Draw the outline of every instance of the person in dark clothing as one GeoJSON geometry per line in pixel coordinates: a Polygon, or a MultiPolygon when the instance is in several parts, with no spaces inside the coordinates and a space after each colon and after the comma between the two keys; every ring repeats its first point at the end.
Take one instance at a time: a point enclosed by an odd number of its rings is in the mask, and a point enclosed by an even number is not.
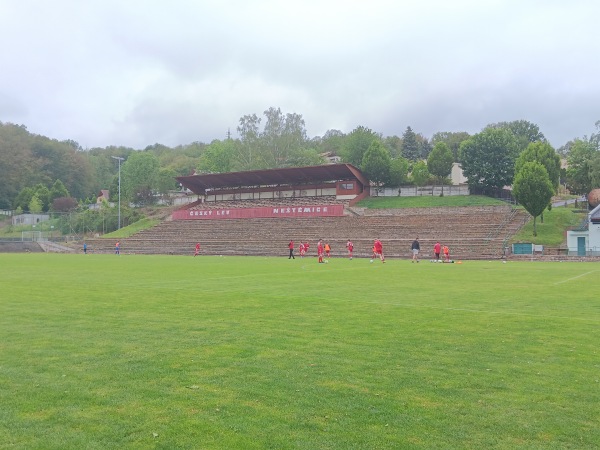
{"type": "Polygon", "coordinates": [[[420,249],[419,239],[417,236],[416,238],[412,243],[411,249],[412,251],[412,260],[413,264],[416,260],[417,264],[419,262],[418,257],[418,256],[420,249]]]}

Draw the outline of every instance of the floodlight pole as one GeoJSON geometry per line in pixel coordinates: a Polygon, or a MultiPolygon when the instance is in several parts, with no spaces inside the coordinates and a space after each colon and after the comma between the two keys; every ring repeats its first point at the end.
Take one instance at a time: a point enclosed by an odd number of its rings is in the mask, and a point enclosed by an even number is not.
{"type": "Polygon", "coordinates": [[[111,156],[112,159],[118,160],[118,229],[122,228],[121,227],[121,168],[121,162],[124,161],[124,158],[115,156],[111,156]]]}

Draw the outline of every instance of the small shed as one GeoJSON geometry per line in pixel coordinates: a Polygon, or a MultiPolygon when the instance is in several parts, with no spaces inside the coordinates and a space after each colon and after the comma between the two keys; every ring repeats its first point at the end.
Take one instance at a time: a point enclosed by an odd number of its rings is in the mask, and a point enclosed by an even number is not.
{"type": "Polygon", "coordinates": [[[570,255],[585,256],[600,256],[600,205],[599,205],[589,212],[586,222],[583,226],[578,227],[571,230],[567,231],[567,244],[570,255]]]}
{"type": "Polygon", "coordinates": [[[51,217],[47,214],[21,214],[17,215],[12,215],[12,225],[35,225],[41,222],[48,221],[51,217]]]}

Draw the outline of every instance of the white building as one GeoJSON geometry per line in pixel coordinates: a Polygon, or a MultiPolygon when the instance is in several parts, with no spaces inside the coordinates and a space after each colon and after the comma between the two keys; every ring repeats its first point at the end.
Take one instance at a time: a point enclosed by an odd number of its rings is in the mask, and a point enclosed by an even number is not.
{"type": "Polygon", "coordinates": [[[462,167],[460,163],[454,162],[452,168],[450,177],[453,185],[463,185],[467,183],[467,179],[464,175],[463,172],[462,167]]]}
{"type": "Polygon", "coordinates": [[[588,213],[587,224],[580,228],[567,231],[567,246],[569,251],[569,255],[586,256],[600,256],[600,205],[599,205],[588,213]]]}
{"type": "Polygon", "coordinates": [[[18,215],[12,215],[12,225],[35,225],[41,222],[48,221],[51,217],[47,214],[22,214],[18,215]]]}

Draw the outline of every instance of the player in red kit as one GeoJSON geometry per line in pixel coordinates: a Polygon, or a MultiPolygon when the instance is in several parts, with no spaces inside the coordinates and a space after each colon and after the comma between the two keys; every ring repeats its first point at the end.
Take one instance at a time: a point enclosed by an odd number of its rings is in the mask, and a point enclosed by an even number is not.
{"type": "Polygon", "coordinates": [[[385,260],[383,252],[382,244],[380,240],[376,239],[374,242],[374,247],[373,245],[375,255],[379,257],[383,264],[384,262],[385,264],[385,260]]]}
{"type": "Polygon", "coordinates": [[[349,259],[352,260],[353,256],[353,243],[349,240],[348,240],[346,245],[348,252],[349,259]]]}
{"type": "Polygon", "coordinates": [[[439,263],[441,250],[441,245],[438,240],[434,246],[434,253],[435,261],[439,263]]]}
{"type": "Polygon", "coordinates": [[[198,255],[200,251],[200,243],[198,242],[195,247],[195,250],[194,257],[198,255]]]}
{"type": "Polygon", "coordinates": [[[305,254],[306,249],[305,244],[301,242],[299,246],[299,251],[301,258],[303,258],[305,254]]]}
{"type": "Polygon", "coordinates": [[[318,259],[318,263],[323,263],[324,249],[322,239],[319,239],[317,246],[318,259]]]}

